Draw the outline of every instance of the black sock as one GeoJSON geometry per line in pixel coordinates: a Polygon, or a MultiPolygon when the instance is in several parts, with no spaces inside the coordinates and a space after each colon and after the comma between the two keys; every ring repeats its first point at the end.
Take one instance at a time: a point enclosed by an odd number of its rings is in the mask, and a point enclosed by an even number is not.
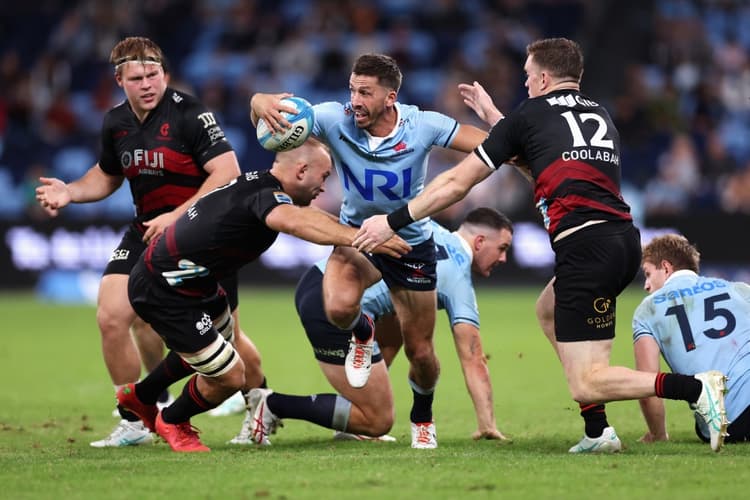
{"type": "Polygon", "coordinates": [[[124,408],[120,405],[118,403],[117,408],[119,413],[122,419],[124,419],[130,422],[135,422],[141,420],[138,416],[124,408]]]}
{"type": "Polygon", "coordinates": [[[412,388],[413,398],[413,404],[410,415],[410,421],[414,423],[425,423],[432,422],[432,406],[434,395],[434,391],[427,394],[423,394],[418,392],[412,388]]]}
{"type": "Polygon", "coordinates": [[[591,438],[596,438],[601,436],[605,428],[609,426],[606,415],[605,405],[601,404],[579,404],[581,410],[579,414],[583,417],[585,424],[585,435],[591,438]]]}
{"type": "Polygon", "coordinates": [[[374,327],[371,319],[365,314],[361,313],[359,318],[352,331],[356,339],[362,342],[365,342],[370,339],[373,335],[374,331],[374,327]]]}
{"type": "Polygon", "coordinates": [[[682,400],[686,401],[690,403],[695,403],[698,399],[702,390],[702,382],[692,376],[679,374],[665,373],[659,373],[656,378],[655,383],[655,392],[657,396],[665,399],[682,400]]]}
{"type": "Polygon", "coordinates": [[[162,410],[162,418],[165,422],[174,424],[188,421],[193,416],[197,414],[202,413],[216,406],[204,398],[197,389],[197,380],[198,376],[197,374],[189,379],[182,392],[172,405],[162,410]]]}
{"type": "Polygon", "coordinates": [[[268,408],[279,418],[289,418],[303,420],[328,428],[333,429],[333,419],[337,395],[333,394],[320,394],[305,396],[295,396],[276,393],[272,393],[267,399],[268,408]]]}
{"type": "Polygon", "coordinates": [[[166,403],[169,399],[170,395],[168,390],[164,389],[160,394],[157,399],[157,403],[166,403]]]}
{"type": "Polygon", "coordinates": [[[146,404],[155,404],[162,392],[175,382],[194,372],[194,369],[188,364],[177,354],[173,351],[169,351],[166,357],[140,382],[135,386],[136,394],[139,400],[146,404]]]}

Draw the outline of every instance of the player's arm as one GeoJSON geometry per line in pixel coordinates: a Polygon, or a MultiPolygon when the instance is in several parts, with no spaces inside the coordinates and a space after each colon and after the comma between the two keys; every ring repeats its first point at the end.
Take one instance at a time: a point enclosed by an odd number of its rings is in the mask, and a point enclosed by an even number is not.
{"type": "Polygon", "coordinates": [[[353,244],[358,250],[368,252],[395,234],[397,230],[415,221],[431,215],[463,199],[472,187],[483,180],[494,171],[480,160],[476,154],[470,154],[456,166],[440,174],[416,197],[407,204],[388,215],[376,215],[366,219],[358,232],[353,244]]]}
{"type": "MultiPolygon", "coordinates": [[[[266,217],[265,222],[268,227],[276,231],[286,233],[307,241],[322,245],[351,246],[357,231],[355,228],[338,223],[326,212],[311,206],[302,207],[285,203],[278,205],[269,211],[266,217]]],[[[376,253],[381,253],[397,258],[408,252],[412,248],[402,239],[396,235],[372,251],[376,253]]]]}
{"type": "Polygon", "coordinates": [[[36,188],[36,199],[49,215],[54,216],[58,215],[58,210],[66,206],[70,203],[82,203],[98,201],[104,199],[118,189],[124,180],[123,176],[110,175],[104,172],[98,163],[92,167],[80,178],[68,184],[57,178],[39,177],[41,185],[36,188]]]}
{"type": "Polygon", "coordinates": [[[478,82],[475,81],[471,84],[462,83],[457,86],[465,104],[469,107],[476,113],[478,117],[490,126],[494,126],[499,120],[504,118],[504,115],[497,109],[488,93],[478,82]]]}
{"type": "MultiPolygon", "coordinates": [[[[643,442],[665,441],[669,439],[666,429],[666,417],[665,408],[663,400],[657,397],[650,397],[639,400],[641,410],[649,430],[639,440],[643,442]]],[[[657,343],[650,335],[641,335],[634,343],[635,364],[637,370],[655,373],[660,372],[660,351],[657,343]]]]}
{"type": "Polygon", "coordinates": [[[477,419],[478,430],[471,436],[475,439],[506,439],[496,427],[494,412],[492,386],[486,357],[483,351],[479,329],[475,325],[468,323],[455,323],[452,328],[454,341],[457,353],[462,369],[465,382],[473,403],[477,419]]]}
{"type": "Polygon", "coordinates": [[[467,124],[461,124],[453,140],[450,145],[450,148],[462,152],[469,153],[482,143],[488,136],[489,133],[475,126],[467,124]]]}
{"type": "Polygon", "coordinates": [[[240,175],[240,170],[237,157],[234,151],[227,151],[213,158],[206,163],[203,168],[208,174],[199,189],[195,194],[180,205],[169,212],[160,215],[143,223],[147,228],[143,236],[143,241],[148,242],[154,237],[160,234],[202,196],[230,182],[240,175]]]}

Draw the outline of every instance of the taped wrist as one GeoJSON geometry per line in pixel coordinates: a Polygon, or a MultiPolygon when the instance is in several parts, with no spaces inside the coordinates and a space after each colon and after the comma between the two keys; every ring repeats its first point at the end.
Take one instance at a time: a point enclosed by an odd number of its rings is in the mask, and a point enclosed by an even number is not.
{"type": "Polygon", "coordinates": [[[415,221],[410,214],[407,203],[401,207],[387,215],[387,222],[390,227],[394,232],[399,230],[407,226],[415,221]]]}

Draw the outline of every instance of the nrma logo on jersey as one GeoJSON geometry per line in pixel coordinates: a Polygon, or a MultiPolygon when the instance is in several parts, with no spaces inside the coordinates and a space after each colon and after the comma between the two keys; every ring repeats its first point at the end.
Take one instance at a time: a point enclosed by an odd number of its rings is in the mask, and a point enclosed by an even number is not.
{"type": "Polygon", "coordinates": [[[412,169],[411,167],[404,169],[399,172],[369,169],[364,169],[364,182],[361,182],[346,163],[341,164],[343,176],[343,186],[346,191],[352,191],[354,188],[366,201],[374,201],[376,189],[389,200],[397,201],[411,197],[412,169]]]}

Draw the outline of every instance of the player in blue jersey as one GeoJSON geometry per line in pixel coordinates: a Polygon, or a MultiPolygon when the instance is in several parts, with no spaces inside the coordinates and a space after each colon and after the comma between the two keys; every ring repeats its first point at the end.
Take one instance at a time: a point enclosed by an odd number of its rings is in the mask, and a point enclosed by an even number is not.
{"type": "MultiPolygon", "coordinates": [[[[373,216],[363,223],[354,244],[360,251],[368,251],[401,229],[462,199],[472,188],[512,158],[523,164],[534,181],[534,197],[555,253],[555,276],[551,284],[553,290],[555,348],[563,366],[572,397],[584,408],[595,408],[608,401],[638,399],[655,395],[697,404],[699,412],[711,429],[711,446],[716,452],[722,447],[726,421],[723,399],[725,376],[714,370],[691,375],[643,372],[609,364],[615,329],[617,296],[633,281],[641,260],[640,236],[620,191],[620,163],[619,134],[606,109],[581,92],[580,84],[583,73],[583,55],[578,43],[564,38],[540,39],[528,45],[524,69],[529,97],[505,117],[495,109],[492,114],[496,118],[489,137],[459,164],[438,176],[418,196],[386,216],[373,216]]],[[[570,452],[611,452],[620,450],[621,444],[613,428],[600,421],[596,435],[586,435],[570,452]]]]}
{"type": "MultiPolygon", "coordinates": [[[[390,430],[394,419],[393,399],[387,369],[401,346],[402,338],[388,288],[382,280],[365,290],[361,308],[375,321],[376,334],[370,383],[359,389],[352,388],[346,380],[344,365],[350,337],[350,332],[338,328],[327,321],[322,301],[322,281],[327,261],[323,260],[308,270],[298,283],[295,300],[298,313],[321,369],[337,393],[294,396],[263,389],[251,391],[249,398],[253,412],[248,412],[241,431],[231,442],[237,444],[269,444],[268,435],[283,418],[303,419],[337,431],[337,439],[368,439],[391,440],[384,434],[390,430]]],[[[471,272],[487,277],[497,265],[506,261],[507,252],[512,242],[513,223],[504,215],[491,208],[477,208],[468,214],[456,232],[451,232],[434,222],[430,222],[437,253],[437,285],[438,307],[447,313],[467,387],[474,404],[478,427],[471,437],[475,439],[507,439],[497,428],[494,415],[492,387],[479,331],[479,315],[471,272]]]]}
{"type": "MultiPolygon", "coordinates": [[[[718,370],[726,374],[728,391],[725,401],[729,424],[726,442],[739,442],[750,440],[750,285],[742,282],[730,282],[719,278],[699,275],[700,253],[685,237],[674,234],[654,238],[643,250],[642,267],[645,277],[645,289],[649,294],[636,309],[633,319],[633,334],[636,365],[639,370],[658,372],[660,368],[660,353],[673,371],[686,374],[693,374],[709,370],[718,370]]],[[[640,440],[647,442],[668,440],[664,405],[662,400],[652,397],[639,401],[649,431],[640,440]]],[[[696,419],[696,431],[701,439],[709,441],[709,433],[701,419],[696,419]]]]}
{"type": "MultiPolygon", "coordinates": [[[[486,132],[474,126],[464,125],[441,113],[426,111],[397,101],[403,75],[393,58],[381,54],[364,54],[354,62],[349,81],[350,101],[346,103],[329,102],[316,105],[313,133],[330,147],[343,191],[340,221],[358,227],[368,216],[388,213],[413,198],[423,189],[430,149],[435,146],[469,152],[486,138],[486,132]]],[[[353,332],[345,366],[348,383],[355,388],[364,387],[370,374],[374,330],[371,318],[361,312],[360,303],[365,289],[382,278],[388,286],[401,327],[406,355],[410,362],[409,379],[414,398],[410,419],[412,423],[412,446],[416,448],[435,448],[437,444],[432,408],[433,396],[439,373],[439,364],[433,344],[436,302],[435,249],[428,223],[424,221],[402,229],[399,233],[412,247],[412,251],[399,259],[361,253],[352,248],[336,247],[329,260],[323,283],[325,311],[330,321],[341,328],[353,332]]],[[[280,99],[292,94],[255,94],[251,100],[251,118],[255,124],[260,117],[274,130],[290,126],[279,112],[295,110],[280,103],[280,99]]]]}

